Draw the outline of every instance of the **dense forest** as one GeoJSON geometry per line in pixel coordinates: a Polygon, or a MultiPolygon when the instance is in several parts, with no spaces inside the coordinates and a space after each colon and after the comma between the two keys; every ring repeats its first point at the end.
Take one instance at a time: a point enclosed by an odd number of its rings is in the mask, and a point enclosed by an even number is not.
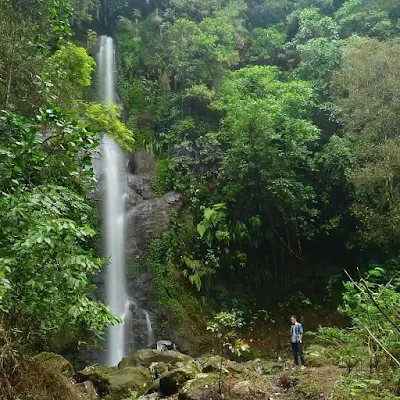
{"type": "MultiPolygon", "coordinates": [[[[104,132],[128,154],[146,150],[157,160],[152,176],[153,191],[160,197],[172,191],[182,195],[182,207],[170,211],[168,229],[153,237],[143,260],[128,260],[130,280],[150,273],[160,309],[169,317],[158,323],[166,333],[175,330],[187,335],[193,357],[220,347],[230,363],[285,355],[290,314],[299,315],[314,346],[305,356],[327,376],[282,374],[279,387],[288,389],[281,399],[400,399],[400,285],[398,248],[400,241],[400,1],[396,0],[93,0],[0,0],[0,399],[96,399],[73,384],[72,366],[62,356],[61,369],[35,355],[45,351],[57,352],[73,360],[89,348],[102,345],[106,327],[122,322],[99,298],[93,283],[108,262],[101,250],[102,219],[92,162],[104,132]],[[118,106],[98,101],[95,58],[101,35],[112,35],[116,44],[118,106]],[[318,382],[311,388],[297,385],[298,381],[318,382]]],[[[220,359],[218,394],[195,397],[179,391],[179,399],[240,398],[247,399],[270,398],[264,386],[234,397],[220,359]]],[[[108,400],[137,399],[144,393],[143,387],[127,392],[99,389],[106,382],[113,389],[112,370],[90,375],[99,396],[108,400]]],[[[276,376],[275,368],[256,365],[262,376],[276,376]]],[[[162,398],[176,394],[161,391],[162,398]]]]}

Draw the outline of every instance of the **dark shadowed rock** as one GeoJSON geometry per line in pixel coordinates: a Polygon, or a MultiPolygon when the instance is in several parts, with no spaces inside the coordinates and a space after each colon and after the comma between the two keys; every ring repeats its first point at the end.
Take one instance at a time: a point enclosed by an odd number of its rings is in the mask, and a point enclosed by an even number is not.
{"type": "Polygon", "coordinates": [[[164,397],[172,395],[178,392],[181,387],[189,380],[194,379],[199,372],[195,363],[192,361],[183,366],[168,372],[164,373],[160,378],[160,392],[164,397]]]}
{"type": "Polygon", "coordinates": [[[92,366],[89,366],[82,370],[76,373],[76,377],[77,382],[83,382],[87,381],[91,381],[96,390],[100,395],[104,394],[108,392],[108,388],[110,384],[110,374],[118,370],[114,367],[109,367],[102,365],[96,365],[92,366]]]}

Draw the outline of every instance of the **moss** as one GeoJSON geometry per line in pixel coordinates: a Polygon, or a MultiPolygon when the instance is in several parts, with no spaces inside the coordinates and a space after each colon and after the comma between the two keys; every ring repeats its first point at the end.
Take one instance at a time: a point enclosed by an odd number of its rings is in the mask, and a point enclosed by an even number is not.
{"type": "Polygon", "coordinates": [[[211,393],[218,393],[218,385],[219,377],[217,373],[210,374],[200,373],[195,379],[187,381],[184,385],[179,392],[179,400],[186,400],[194,395],[207,389],[211,389],[211,393]]]}
{"type": "Polygon", "coordinates": [[[142,367],[127,367],[110,374],[110,384],[108,388],[110,400],[117,400],[134,395],[139,396],[145,392],[146,388],[150,385],[151,381],[151,377],[149,372],[146,368],[142,367]]]}
{"type": "Polygon", "coordinates": [[[173,189],[173,177],[169,159],[166,158],[162,158],[157,161],[156,168],[156,172],[153,178],[153,188],[157,196],[161,197],[162,196],[169,191],[173,189]]]}
{"type": "Polygon", "coordinates": [[[74,370],[71,363],[59,354],[48,352],[42,352],[35,356],[34,358],[37,362],[57,371],[71,378],[74,374],[74,370]]]}

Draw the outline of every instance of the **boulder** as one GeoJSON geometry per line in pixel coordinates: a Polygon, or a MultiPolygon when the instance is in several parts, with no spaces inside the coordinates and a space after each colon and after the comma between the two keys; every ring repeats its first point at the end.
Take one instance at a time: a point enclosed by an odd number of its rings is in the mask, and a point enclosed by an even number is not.
{"type": "MultiPolygon", "coordinates": [[[[219,372],[221,367],[221,357],[217,356],[213,356],[206,358],[201,358],[194,360],[199,366],[202,373],[206,373],[219,372]]],[[[245,365],[234,362],[227,359],[223,359],[222,368],[223,373],[227,374],[238,375],[244,372],[246,369],[245,365]]]]}
{"type": "Polygon", "coordinates": [[[74,375],[74,370],[71,363],[62,356],[58,354],[50,352],[41,352],[33,358],[39,363],[50,369],[59,371],[64,375],[71,377],[74,375]]]}
{"type": "Polygon", "coordinates": [[[160,379],[157,379],[153,381],[147,389],[146,392],[146,394],[159,393],[160,389],[160,379]]]}
{"type": "Polygon", "coordinates": [[[116,367],[109,367],[102,365],[95,365],[93,366],[89,366],[82,370],[77,373],[75,378],[79,382],[91,381],[96,390],[100,395],[108,393],[108,387],[110,384],[110,374],[116,371],[116,367]]]}
{"type": "Polygon", "coordinates": [[[329,349],[320,345],[310,345],[305,348],[305,357],[306,365],[316,367],[320,367],[328,365],[332,365],[332,361],[329,349]]]}
{"type": "Polygon", "coordinates": [[[154,362],[156,363],[152,363],[149,368],[149,369],[151,373],[153,381],[169,370],[168,365],[164,362],[154,362]]]}
{"type": "Polygon", "coordinates": [[[240,382],[234,386],[231,392],[232,395],[236,397],[243,397],[247,395],[248,395],[252,388],[251,382],[249,381],[244,381],[240,382]]]}
{"type": "Polygon", "coordinates": [[[83,395],[83,399],[86,400],[99,400],[100,398],[96,391],[95,387],[91,381],[87,381],[80,383],[75,385],[75,386],[83,395]]]}
{"type": "Polygon", "coordinates": [[[129,366],[141,366],[149,368],[152,363],[157,363],[162,362],[166,364],[173,366],[180,362],[184,364],[192,360],[192,357],[183,354],[176,351],[171,350],[167,351],[159,351],[152,349],[143,349],[136,352],[132,355],[127,357],[124,357],[118,365],[118,369],[122,369],[129,366]]]}
{"type": "Polygon", "coordinates": [[[160,391],[163,396],[169,396],[174,394],[178,392],[185,382],[189,380],[194,379],[199,372],[197,366],[192,361],[183,366],[167,372],[163,374],[160,378],[160,391]]]}
{"type": "Polygon", "coordinates": [[[110,374],[109,377],[110,383],[108,387],[109,399],[112,400],[118,400],[135,394],[139,396],[143,394],[151,383],[151,379],[150,372],[145,367],[126,367],[110,374]]]}
{"type": "Polygon", "coordinates": [[[179,391],[179,400],[202,400],[206,398],[213,399],[217,397],[219,390],[218,381],[219,379],[218,374],[210,374],[200,373],[194,379],[187,381],[179,391]]]}
{"type": "Polygon", "coordinates": [[[232,389],[229,396],[231,400],[240,400],[245,398],[264,399],[268,398],[267,396],[267,392],[259,388],[257,388],[253,382],[246,380],[247,381],[242,381],[236,384],[232,389]]]}

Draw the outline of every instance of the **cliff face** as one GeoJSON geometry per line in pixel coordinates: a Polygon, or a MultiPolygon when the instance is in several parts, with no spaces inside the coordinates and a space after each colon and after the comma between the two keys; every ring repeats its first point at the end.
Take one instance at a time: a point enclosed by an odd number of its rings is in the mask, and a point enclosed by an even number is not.
{"type": "Polygon", "coordinates": [[[169,192],[161,197],[157,197],[152,187],[152,180],[155,172],[156,162],[153,156],[144,150],[140,150],[133,154],[127,164],[128,190],[126,202],[127,206],[126,216],[127,236],[127,256],[130,258],[139,262],[143,261],[146,255],[147,249],[152,239],[159,236],[168,228],[170,220],[169,215],[171,208],[179,209],[182,205],[182,198],[180,194],[175,192],[169,192]]]}
{"type": "Polygon", "coordinates": [[[128,189],[126,201],[126,232],[127,272],[129,277],[128,284],[128,293],[135,303],[131,308],[132,316],[132,321],[131,325],[132,337],[128,345],[130,353],[139,348],[147,347],[153,341],[161,338],[159,330],[160,322],[165,319],[165,312],[158,302],[153,281],[155,276],[150,272],[142,272],[137,276],[133,277],[129,270],[136,264],[142,265],[146,257],[148,247],[153,239],[160,236],[168,229],[170,221],[169,212],[173,209],[180,209],[182,205],[182,198],[180,194],[175,192],[170,192],[161,197],[157,197],[152,186],[152,180],[155,173],[156,161],[153,156],[143,149],[134,153],[127,162],[127,173],[128,189]],[[149,332],[149,319],[152,325],[153,333],[149,332]]]}

